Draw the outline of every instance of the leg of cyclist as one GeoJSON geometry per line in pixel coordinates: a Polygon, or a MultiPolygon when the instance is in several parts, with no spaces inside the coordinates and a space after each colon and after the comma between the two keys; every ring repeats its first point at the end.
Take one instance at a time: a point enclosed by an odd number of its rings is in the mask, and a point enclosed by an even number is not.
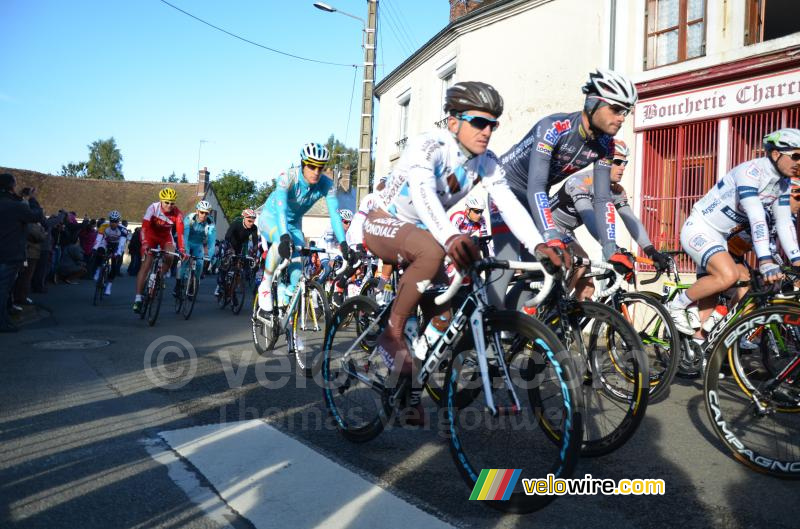
{"type": "Polygon", "coordinates": [[[111,264],[105,290],[104,295],[109,296],[111,293],[112,287],[112,283],[119,273],[120,268],[122,260],[122,256],[117,253],[117,251],[112,248],[111,259],[111,264]]]}
{"type": "MultiPolygon", "coordinates": [[[[513,271],[507,270],[496,270],[491,272],[487,286],[488,300],[490,304],[501,310],[505,308],[514,309],[510,304],[507,306],[506,296],[509,284],[513,275],[513,271]]],[[[498,231],[495,232],[495,225],[493,225],[493,245],[496,258],[502,260],[519,260],[521,247],[519,241],[508,231],[504,224],[497,227],[498,231]],[[505,227],[505,231],[501,229],[505,227]]]]}
{"type": "MultiPolygon", "coordinates": [[[[589,269],[581,267],[575,271],[570,287],[575,289],[576,298],[580,301],[591,299],[595,291],[595,287],[592,279],[583,277],[589,269]]],[[[570,252],[573,256],[577,256],[588,259],[588,254],[574,238],[573,233],[568,233],[568,247],[570,252]]]]}
{"type": "MultiPolygon", "coordinates": [[[[302,267],[301,263],[292,262],[288,265],[287,270],[289,278],[289,284],[279,288],[279,302],[280,306],[286,306],[296,290],[298,283],[302,275],[302,267]]],[[[304,235],[299,226],[289,225],[288,230],[292,240],[292,245],[301,247],[305,246],[305,240],[304,235]]],[[[299,254],[293,250],[292,254],[292,258],[296,258],[299,254]]]]}
{"type": "Polygon", "coordinates": [[[95,271],[93,275],[93,280],[96,281],[99,279],[100,273],[106,257],[106,249],[104,245],[100,245],[95,251],[94,256],[94,261],[92,265],[95,271]]]}
{"type": "Polygon", "coordinates": [[[144,244],[144,240],[141,248],[142,262],[136,278],[136,292],[134,304],[134,312],[138,313],[141,309],[142,299],[142,295],[147,278],[150,273],[150,269],[153,262],[153,255],[147,251],[149,246],[144,244]]]}

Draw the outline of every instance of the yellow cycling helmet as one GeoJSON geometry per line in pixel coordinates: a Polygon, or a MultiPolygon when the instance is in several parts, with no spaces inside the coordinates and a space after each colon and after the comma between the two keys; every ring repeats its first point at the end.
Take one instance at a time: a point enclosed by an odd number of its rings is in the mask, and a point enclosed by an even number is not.
{"type": "Polygon", "coordinates": [[[159,199],[163,201],[175,201],[177,197],[177,192],[173,189],[168,187],[162,189],[159,193],[159,199]]]}

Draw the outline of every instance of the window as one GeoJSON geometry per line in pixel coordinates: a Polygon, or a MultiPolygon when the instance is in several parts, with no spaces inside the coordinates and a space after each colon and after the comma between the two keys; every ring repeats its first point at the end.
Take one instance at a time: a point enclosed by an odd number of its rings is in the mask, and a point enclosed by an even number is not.
{"type": "Polygon", "coordinates": [[[747,0],[745,35],[745,46],[785,36],[800,31],[800,20],[796,15],[797,0],[747,0]]]}
{"type": "MultiPolygon", "coordinates": [[[[666,128],[644,131],[642,206],[641,219],[657,250],[680,250],[680,231],[695,202],[705,194],[716,183],[717,165],[718,121],[712,120],[666,128]]],[[[681,255],[677,258],[680,271],[694,271],[694,264],[687,256],[681,255]]]]}
{"type": "Polygon", "coordinates": [[[400,100],[399,105],[400,105],[399,120],[399,139],[396,143],[398,149],[402,150],[405,146],[407,140],[408,130],[408,126],[410,103],[410,95],[400,100]]]}
{"type": "Polygon", "coordinates": [[[705,55],[706,13],[706,0],[647,0],[646,15],[646,45],[645,70],[698,57],[705,55]]]}

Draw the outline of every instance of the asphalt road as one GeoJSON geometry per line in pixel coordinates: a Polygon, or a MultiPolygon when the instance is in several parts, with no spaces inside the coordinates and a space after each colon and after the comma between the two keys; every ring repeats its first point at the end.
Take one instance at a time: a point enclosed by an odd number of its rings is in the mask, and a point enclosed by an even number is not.
{"type": "MultiPolygon", "coordinates": [[[[677,380],[667,401],[650,406],[640,430],[623,448],[606,457],[582,460],[575,475],[608,478],[663,478],[667,484],[665,496],[564,497],[537,513],[523,516],[505,515],[468,500],[469,492],[454,467],[448,445],[434,426],[420,430],[393,426],[376,439],[360,446],[345,441],[333,428],[323,405],[321,390],[311,381],[295,377],[281,347],[265,362],[257,359],[251,344],[248,307],[238,317],[216,307],[212,295],[214,277],[206,278],[194,313],[188,322],[171,313],[171,299],[166,298],[159,321],[152,329],[130,312],[134,282],[127,276],[116,282],[114,294],[100,307],[91,306],[91,282],[56,286],[34,300],[51,308],[53,316],[26,326],[21,333],[0,336],[0,524],[4,527],[80,528],[139,527],[252,527],[258,524],[228,506],[202,472],[173,452],[158,434],[197,426],[260,419],[327,458],[453,526],[489,528],[590,526],[597,527],[798,527],[797,484],[756,474],[731,459],[720,447],[708,425],[697,381],[677,380]],[[163,388],[153,382],[159,370],[145,369],[146,357],[154,363],[167,347],[168,374],[184,373],[180,387],[163,388]]],[[[307,508],[313,512],[319,485],[312,482],[285,493],[308,497],[307,508]]],[[[435,405],[425,401],[435,420],[435,405]]],[[[326,494],[348,495],[334,488],[326,494]]],[[[248,463],[258,469],[258,458],[248,463]]]]}

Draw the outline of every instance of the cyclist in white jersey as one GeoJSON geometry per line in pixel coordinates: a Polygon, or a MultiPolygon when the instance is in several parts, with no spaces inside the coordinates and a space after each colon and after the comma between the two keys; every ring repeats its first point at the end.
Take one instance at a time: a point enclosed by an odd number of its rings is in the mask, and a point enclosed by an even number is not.
{"type": "Polygon", "coordinates": [[[736,166],[727,174],[703,197],[695,204],[681,231],[681,243],[683,248],[698,265],[698,280],[688,289],[681,292],[668,306],[678,330],[686,334],[694,334],[702,321],[710,313],[715,301],[713,295],[728,289],[739,279],[740,275],[733,258],[727,250],[726,236],[741,226],[749,224],[753,247],[758,259],[759,270],[768,284],[778,281],[783,277],[770,252],[770,239],[766,209],[771,210],[780,244],[794,267],[800,265],[800,255],[795,228],[792,222],[790,204],[790,178],[800,175],[800,130],[784,128],[767,135],[762,142],[767,155],[736,166]],[[685,309],[699,300],[700,322],[690,320],[690,313],[685,309]]]}
{"type": "MultiPolygon", "coordinates": [[[[505,174],[494,153],[488,150],[488,144],[503,109],[502,98],[492,86],[478,82],[460,82],[447,89],[444,109],[447,114],[447,129],[430,132],[411,139],[394,168],[380,197],[379,208],[370,212],[364,226],[364,242],[374,254],[390,264],[408,264],[400,281],[387,326],[377,340],[376,350],[389,368],[402,374],[412,373],[412,361],[403,332],[406,321],[414,312],[423,292],[431,282],[446,282],[443,263],[448,255],[460,270],[466,270],[479,256],[478,248],[468,234],[461,234],[449,221],[445,209],[462,200],[480,180],[501,207],[501,213],[512,232],[552,270],[561,264],[559,254],[544,245],[542,237],[530,216],[511,191],[505,179],[505,174]]],[[[439,333],[449,325],[449,306],[422,306],[426,317],[439,333]]],[[[418,411],[424,421],[419,403],[412,394],[410,405],[418,411]]]]}

